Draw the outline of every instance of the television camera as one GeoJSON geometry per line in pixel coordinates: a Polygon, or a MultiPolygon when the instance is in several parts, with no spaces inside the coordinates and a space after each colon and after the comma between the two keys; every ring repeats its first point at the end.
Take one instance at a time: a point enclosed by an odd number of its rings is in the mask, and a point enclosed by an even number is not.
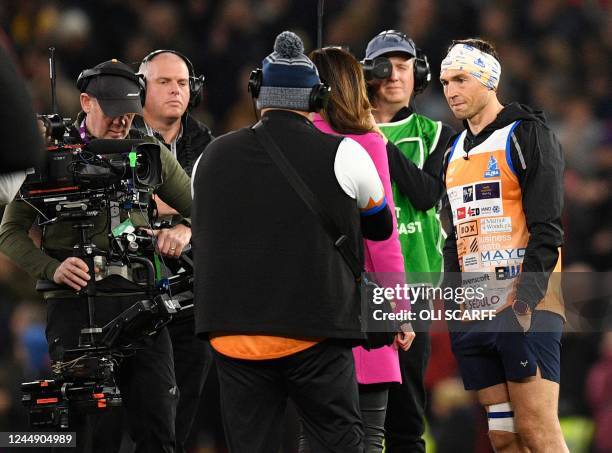
{"type": "MultiPolygon", "coordinates": [[[[30,172],[20,191],[19,200],[29,204],[39,213],[41,226],[69,220],[79,232],[80,239],[72,253],[87,262],[91,278],[79,294],[87,298],[88,322],[81,330],[77,348],[63,350],[63,357],[52,365],[53,379],[22,383],[22,402],[29,410],[31,427],[38,429],[69,430],[71,412],[92,413],[108,410],[121,405],[121,396],[115,377],[120,361],[142,346],[148,337],[168,323],[181,308],[179,302],[172,294],[189,287],[192,281],[192,263],[186,256],[181,264],[183,272],[168,279],[156,279],[153,261],[154,238],[140,234],[128,221],[114,226],[108,221],[109,250],[102,250],[92,243],[89,232],[92,218],[105,214],[108,219],[117,218],[120,211],[145,213],[150,209],[150,194],[162,183],[160,145],[143,140],[94,140],[87,144],[71,143],[67,131],[69,122],[56,115],[48,115],[44,119],[51,141],[46,162],[30,172]],[[98,326],[95,315],[95,298],[101,294],[103,283],[112,286],[113,281],[121,280],[118,274],[112,273],[97,283],[95,269],[101,260],[108,269],[124,269],[136,265],[143,276],[141,283],[134,283],[134,293],[142,298],[105,325],[98,326]]],[[[41,291],[67,289],[48,281],[40,281],[36,288],[41,291]]]]}

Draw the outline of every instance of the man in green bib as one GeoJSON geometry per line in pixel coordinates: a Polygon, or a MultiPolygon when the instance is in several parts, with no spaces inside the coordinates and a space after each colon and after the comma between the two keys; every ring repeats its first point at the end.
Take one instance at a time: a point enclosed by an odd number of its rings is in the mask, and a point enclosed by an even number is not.
{"type": "MultiPolygon", "coordinates": [[[[407,282],[437,285],[442,269],[442,248],[444,240],[436,207],[443,191],[441,176],[443,156],[449,139],[455,132],[448,126],[416,113],[411,104],[413,97],[425,89],[431,77],[427,58],[404,33],[389,29],[377,35],[368,44],[363,62],[373,106],[373,114],[379,128],[388,140],[387,149],[401,246],[404,257],[407,282]]],[[[422,435],[424,431],[424,410],[426,398],[423,380],[430,354],[430,345],[427,322],[414,321],[413,326],[417,334],[410,351],[399,351],[403,384],[390,389],[385,427],[387,452],[425,452],[425,444],[422,435]]],[[[413,305],[413,310],[427,309],[427,303],[413,305]]]]}

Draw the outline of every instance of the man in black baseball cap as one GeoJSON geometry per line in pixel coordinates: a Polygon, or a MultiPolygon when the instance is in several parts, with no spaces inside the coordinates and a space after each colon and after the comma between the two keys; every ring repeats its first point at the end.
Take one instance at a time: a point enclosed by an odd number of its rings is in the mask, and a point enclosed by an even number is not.
{"type": "Polygon", "coordinates": [[[88,141],[89,137],[118,139],[126,137],[130,129],[134,114],[142,114],[141,94],[144,88],[143,83],[129,66],[113,58],[90,69],[85,70],[78,76],[77,87],[81,92],[80,102],[84,115],[79,115],[79,122],[78,127],[82,139],[88,141]]]}
{"type": "MultiPolygon", "coordinates": [[[[105,289],[96,292],[93,298],[96,324],[103,326],[133,304],[148,297],[143,291],[135,262],[97,266],[92,270],[86,261],[73,254],[74,244],[78,242],[76,224],[82,223],[81,219],[65,219],[42,229],[44,250],[39,249],[28,234],[38,215],[33,205],[16,199],[7,205],[0,227],[0,250],[18,265],[28,270],[33,278],[57,285],[42,293],[48,309],[46,330],[50,359],[54,364],[63,363],[65,351],[76,347],[79,343],[79,332],[88,323],[87,298],[81,291],[94,276],[105,289]]],[[[165,326],[142,342],[136,341],[137,350],[127,355],[116,365],[115,372],[123,401],[123,412],[85,414],[78,410],[71,410],[68,423],[71,431],[76,432],[76,447],[69,451],[116,452],[121,450],[123,419],[127,420],[127,430],[137,452],[175,453],[175,417],[179,394],[176,384],[172,346],[167,328],[165,326]]],[[[67,128],[66,143],[83,145],[97,139],[134,139],[158,145],[163,182],[154,191],[184,218],[190,218],[191,209],[190,179],[168,149],[156,139],[129,129],[135,114],[142,113],[141,96],[142,84],[130,67],[116,60],[111,60],[81,72],[77,81],[82,109],[72,127],[67,128]]],[[[112,209],[103,210],[91,220],[93,228],[89,238],[97,247],[95,254],[106,257],[111,245],[109,239],[115,224],[128,220],[134,228],[155,237],[156,253],[168,259],[178,258],[191,239],[191,228],[183,222],[168,228],[153,230],[148,228],[154,221],[153,215],[147,211],[132,214],[126,203],[112,209]]]]}

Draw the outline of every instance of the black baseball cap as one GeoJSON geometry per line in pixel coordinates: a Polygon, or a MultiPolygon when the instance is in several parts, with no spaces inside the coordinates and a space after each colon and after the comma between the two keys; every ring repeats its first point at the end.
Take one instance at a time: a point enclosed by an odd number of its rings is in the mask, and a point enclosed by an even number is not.
{"type": "Polygon", "coordinates": [[[113,58],[81,73],[77,81],[77,86],[80,90],[95,97],[98,101],[104,113],[110,117],[115,117],[130,113],[143,114],[141,99],[141,93],[143,89],[143,84],[130,66],[113,58]]]}
{"type": "Polygon", "coordinates": [[[411,40],[402,32],[395,30],[387,30],[380,33],[369,42],[366,49],[365,59],[374,59],[382,55],[395,52],[399,52],[408,54],[414,58],[416,55],[416,49],[412,40],[411,40]]]}

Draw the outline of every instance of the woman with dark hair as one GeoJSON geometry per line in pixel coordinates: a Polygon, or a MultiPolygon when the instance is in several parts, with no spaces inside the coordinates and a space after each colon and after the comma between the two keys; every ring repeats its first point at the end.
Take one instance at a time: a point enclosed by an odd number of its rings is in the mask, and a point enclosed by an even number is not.
{"type": "MultiPolygon", "coordinates": [[[[385,143],[381,135],[377,131],[367,95],[365,82],[362,70],[357,60],[348,52],[340,48],[328,47],[311,52],[310,58],[316,66],[322,79],[331,87],[331,96],[326,108],[318,114],[314,114],[313,121],[316,127],[326,133],[347,136],[356,141],[367,151],[376,167],[384,187],[386,198],[393,216],[394,231],[389,239],[379,242],[365,240],[365,272],[387,273],[381,275],[383,281],[378,282],[385,286],[404,285],[404,263],[398,238],[397,225],[385,143]]],[[[360,404],[365,433],[365,452],[381,452],[383,448],[384,430],[388,388],[392,383],[401,382],[397,346],[407,351],[414,337],[414,333],[399,333],[395,345],[367,351],[360,346],[353,349],[357,379],[359,384],[360,404]]]]}

